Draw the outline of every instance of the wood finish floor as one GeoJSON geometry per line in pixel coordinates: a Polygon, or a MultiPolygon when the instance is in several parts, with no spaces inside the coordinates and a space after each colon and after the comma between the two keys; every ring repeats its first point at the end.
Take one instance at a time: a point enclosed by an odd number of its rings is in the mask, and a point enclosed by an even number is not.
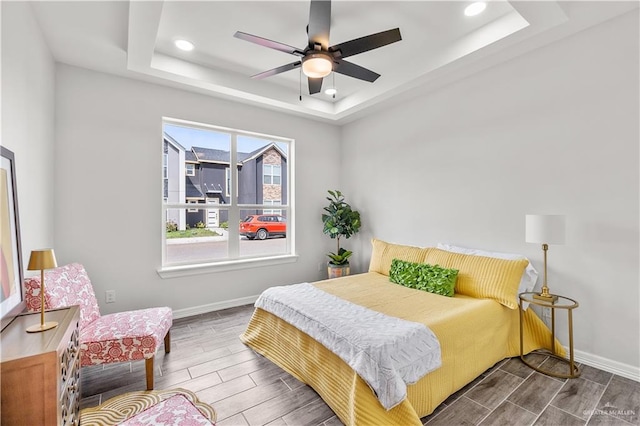
{"type": "MultiPolygon", "coordinates": [[[[195,392],[203,402],[209,403],[215,408],[219,426],[263,425],[330,426],[342,424],[332,411],[313,390],[242,344],[237,336],[244,330],[253,310],[253,306],[244,306],[173,321],[171,354],[165,354],[161,347],[156,358],[156,389],[185,388],[195,392]]],[[[581,378],[569,380],[556,379],[535,372],[516,358],[500,362],[441,404],[433,414],[421,420],[430,426],[478,425],[638,425],[640,410],[640,383],[584,365],[581,378]]],[[[144,361],[83,368],[81,408],[95,406],[118,394],[145,389],[144,361]]],[[[540,355],[530,355],[532,362],[554,369],[556,360],[540,355]]]]}

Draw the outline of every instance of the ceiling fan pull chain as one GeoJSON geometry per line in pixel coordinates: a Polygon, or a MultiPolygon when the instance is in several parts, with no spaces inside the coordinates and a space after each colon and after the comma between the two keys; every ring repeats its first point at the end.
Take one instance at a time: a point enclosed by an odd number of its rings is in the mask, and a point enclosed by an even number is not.
{"type": "Polygon", "coordinates": [[[302,82],[301,84],[302,74],[302,68],[300,68],[299,77],[299,101],[302,101],[302,92],[301,88],[302,82]]]}
{"type": "Polygon", "coordinates": [[[336,97],[337,90],[335,80],[335,72],[332,73],[333,83],[333,93],[332,98],[335,99],[336,97]]]}

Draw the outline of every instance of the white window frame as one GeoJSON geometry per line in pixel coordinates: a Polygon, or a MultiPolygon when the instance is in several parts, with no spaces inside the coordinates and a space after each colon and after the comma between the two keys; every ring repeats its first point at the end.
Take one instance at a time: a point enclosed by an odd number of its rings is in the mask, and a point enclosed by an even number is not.
{"type": "MultiPolygon", "coordinates": [[[[169,154],[165,152],[163,152],[163,171],[162,169],[163,177],[163,202],[166,203],[168,198],[164,196],[165,187],[167,191],[167,196],[169,191],[168,185],[169,183],[169,177],[168,179],[169,173],[168,167],[169,161],[169,154]]],[[[168,210],[166,213],[168,219],[168,210]]]]}
{"type": "MultiPolygon", "coordinates": [[[[165,220],[162,221],[161,231],[162,239],[162,265],[157,271],[162,278],[171,278],[198,274],[267,266],[293,262],[297,261],[295,239],[295,140],[288,138],[251,132],[177,119],[162,117],[163,124],[171,124],[231,134],[229,178],[232,188],[227,188],[228,203],[215,206],[221,211],[226,210],[228,214],[228,223],[240,223],[240,210],[263,210],[268,204],[238,204],[238,168],[232,166],[238,163],[237,152],[238,136],[245,136],[288,144],[286,167],[287,181],[287,204],[279,204],[279,209],[287,218],[287,233],[285,254],[281,254],[254,256],[240,256],[240,241],[238,227],[229,227],[228,250],[228,257],[224,259],[213,259],[204,262],[200,261],[173,263],[167,262],[166,249],[166,229],[165,220]],[[231,190],[236,187],[236,191],[231,190]]],[[[190,203],[173,203],[163,202],[161,208],[163,220],[170,209],[189,209],[194,205],[190,203]]],[[[281,167],[281,182],[283,172],[281,167]]]]}
{"type": "Polygon", "coordinates": [[[274,185],[281,186],[282,178],[282,168],[280,164],[263,164],[263,185],[274,185]],[[280,178],[280,183],[274,183],[273,181],[276,176],[280,178]],[[277,169],[279,172],[279,174],[275,174],[274,171],[277,169]],[[265,182],[268,175],[270,182],[265,182]],[[269,173],[266,171],[269,170],[269,173]]]}
{"type": "Polygon", "coordinates": [[[195,176],[195,172],[196,166],[194,163],[185,163],[185,175],[188,176],[195,176]]]}
{"type": "MultiPolygon", "coordinates": [[[[191,213],[200,211],[199,210],[199,208],[191,208],[187,209],[187,212],[191,212],[191,213]]],[[[193,200],[189,200],[188,199],[187,204],[199,204],[198,201],[193,200]]]]}
{"type": "MultiPolygon", "coordinates": [[[[269,206],[279,206],[281,205],[281,201],[279,200],[263,200],[263,204],[269,206]]],[[[282,210],[280,209],[263,209],[263,214],[273,214],[282,215],[282,210]]]]}
{"type": "Polygon", "coordinates": [[[164,179],[168,179],[169,171],[169,154],[167,153],[163,153],[163,177],[164,179]]]}

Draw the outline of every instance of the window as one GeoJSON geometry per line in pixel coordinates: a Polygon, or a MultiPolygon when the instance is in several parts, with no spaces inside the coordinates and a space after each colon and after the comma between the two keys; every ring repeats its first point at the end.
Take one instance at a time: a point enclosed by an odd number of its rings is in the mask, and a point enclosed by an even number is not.
{"type": "Polygon", "coordinates": [[[168,175],[169,177],[168,169],[169,155],[165,152],[163,155],[163,196],[165,201],[167,200],[168,196],[168,190],[169,184],[168,175]]]}
{"type": "Polygon", "coordinates": [[[176,142],[172,146],[184,151],[163,157],[163,177],[173,196],[163,197],[162,207],[165,220],[162,227],[162,266],[158,273],[165,278],[202,271],[233,269],[295,261],[294,223],[291,219],[294,213],[293,194],[289,189],[293,181],[293,140],[203,124],[165,118],[163,122],[164,139],[176,142]],[[166,237],[169,228],[184,232],[171,232],[171,238],[166,237]],[[190,153],[188,164],[185,160],[185,152],[190,153]],[[266,221],[256,220],[262,216],[266,221]],[[264,177],[260,183],[260,172],[264,177]],[[184,175],[193,177],[185,180],[184,175]]]}
{"type": "MultiPolygon", "coordinates": [[[[279,209],[264,209],[262,214],[275,214],[279,215],[283,212],[279,209]]],[[[266,205],[279,205],[282,203],[278,200],[265,200],[264,203],[266,205]]]]}
{"type": "Polygon", "coordinates": [[[168,153],[164,153],[163,156],[163,177],[164,179],[168,179],[168,160],[169,156],[168,153]]]}
{"type": "Polygon", "coordinates": [[[272,164],[265,164],[263,167],[263,183],[265,184],[280,185],[281,179],[281,166],[272,164]]]}

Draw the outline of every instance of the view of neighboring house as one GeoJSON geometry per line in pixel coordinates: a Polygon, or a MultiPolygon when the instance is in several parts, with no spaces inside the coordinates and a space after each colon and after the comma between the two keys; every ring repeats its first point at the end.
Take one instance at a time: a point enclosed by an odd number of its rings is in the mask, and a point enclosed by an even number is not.
{"type": "MultiPolygon", "coordinates": [[[[164,195],[166,203],[182,203],[205,204],[210,208],[204,209],[200,206],[189,209],[171,209],[167,215],[167,222],[175,222],[180,230],[190,227],[194,227],[200,222],[211,229],[228,220],[227,210],[214,208],[217,205],[230,203],[230,151],[193,146],[190,151],[165,132],[164,137],[164,195]]],[[[276,144],[271,142],[249,153],[237,152],[238,186],[238,204],[277,206],[287,202],[287,184],[286,173],[287,163],[286,153],[276,144]]],[[[246,211],[242,210],[245,214],[254,213],[281,213],[277,208],[246,211]]]]}
{"type": "MultiPolygon", "coordinates": [[[[166,203],[185,203],[185,174],[184,170],[185,158],[185,148],[169,135],[164,133],[163,160],[163,196],[166,203]]],[[[167,222],[172,222],[178,225],[181,230],[185,229],[185,211],[182,209],[172,209],[167,211],[167,222]]]]}

